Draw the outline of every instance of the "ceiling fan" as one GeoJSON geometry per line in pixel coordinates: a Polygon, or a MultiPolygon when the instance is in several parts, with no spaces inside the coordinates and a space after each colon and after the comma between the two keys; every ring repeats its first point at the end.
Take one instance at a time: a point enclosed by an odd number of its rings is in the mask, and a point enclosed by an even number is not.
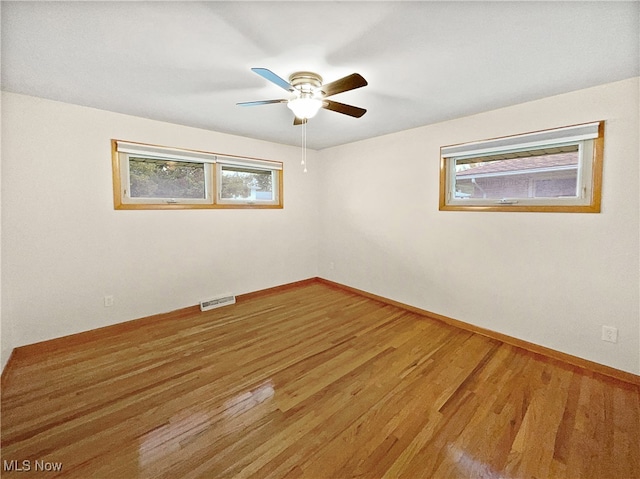
{"type": "Polygon", "coordinates": [[[294,125],[301,125],[311,118],[322,108],[358,118],[366,114],[366,109],[326,99],[334,95],[366,86],[367,82],[360,74],[354,73],[330,83],[323,85],[323,78],[316,73],[303,71],[291,74],[288,82],[266,68],[252,68],[252,71],[282,88],[292,93],[290,98],[282,99],[242,102],[236,104],[240,106],[253,106],[280,103],[285,103],[295,114],[294,125]]]}

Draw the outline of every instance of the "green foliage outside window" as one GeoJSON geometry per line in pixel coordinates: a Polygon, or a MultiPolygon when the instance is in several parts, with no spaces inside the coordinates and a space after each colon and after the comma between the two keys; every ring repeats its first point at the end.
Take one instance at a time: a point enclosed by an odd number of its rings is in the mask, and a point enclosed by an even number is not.
{"type": "Polygon", "coordinates": [[[131,157],[129,161],[129,169],[131,190],[129,195],[134,198],[205,198],[205,182],[204,165],[199,163],[159,160],[131,157]]]}
{"type": "Polygon", "coordinates": [[[222,170],[221,189],[221,197],[225,199],[243,199],[250,198],[256,194],[267,194],[271,199],[273,183],[271,171],[256,170],[252,169],[223,166],[222,170]]]}

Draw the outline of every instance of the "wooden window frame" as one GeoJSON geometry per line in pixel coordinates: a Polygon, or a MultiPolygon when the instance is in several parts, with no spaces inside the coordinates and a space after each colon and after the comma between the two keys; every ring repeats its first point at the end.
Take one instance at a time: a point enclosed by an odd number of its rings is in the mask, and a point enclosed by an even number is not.
{"type": "Polygon", "coordinates": [[[168,147],[159,145],[111,139],[113,192],[114,210],[169,210],[192,209],[283,209],[284,205],[283,192],[283,163],[275,161],[234,155],[215,153],[196,150],[168,147]],[[259,168],[272,171],[277,182],[276,189],[277,199],[275,203],[267,202],[235,201],[231,203],[218,201],[217,165],[212,160],[208,163],[213,163],[210,168],[205,168],[205,174],[208,174],[207,183],[209,187],[208,193],[211,197],[210,203],[195,203],[183,202],[169,203],[165,200],[159,200],[155,202],[127,202],[123,197],[124,193],[123,174],[123,155],[127,154],[118,150],[118,143],[130,145],[134,145],[142,150],[148,148],[151,153],[165,150],[178,153],[187,157],[192,155],[196,158],[209,156],[227,159],[237,162],[246,162],[248,167],[259,168]]]}
{"type": "MultiPolygon", "coordinates": [[[[557,204],[529,204],[525,201],[520,204],[500,204],[495,200],[488,201],[481,204],[477,201],[472,204],[460,204],[459,200],[452,204],[448,199],[452,183],[450,176],[452,156],[448,156],[442,152],[445,148],[460,147],[470,144],[507,140],[521,136],[550,132],[561,129],[551,129],[511,136],[494,138],[477,142],[466,143],[441,147],[440,154],[439,211],[518,212],[550,212],[573,213],[599,213],[601,209],[602,176],[604,148],[604,121],[599,121],[597,128],[597,137],[589,141],[593,141],[590,175],[590,188],[588,188],[588,203],[577,205],[563,204],[560,198],[557,204]]],[[[573,125],[565,128],[579,127],[583,125],[573,125]]]]}

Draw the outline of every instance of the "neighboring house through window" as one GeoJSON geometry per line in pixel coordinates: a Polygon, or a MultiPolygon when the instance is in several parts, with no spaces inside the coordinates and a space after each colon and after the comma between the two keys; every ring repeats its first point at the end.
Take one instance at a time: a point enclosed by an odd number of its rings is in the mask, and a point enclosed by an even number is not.
{"type": "Polygon", "coordinates": [[[445,210],[598,212],[600,208],[600,191],[602,164],[603,122],[594,123],[441,148],[441,176],[440,209],[445,210]]]}

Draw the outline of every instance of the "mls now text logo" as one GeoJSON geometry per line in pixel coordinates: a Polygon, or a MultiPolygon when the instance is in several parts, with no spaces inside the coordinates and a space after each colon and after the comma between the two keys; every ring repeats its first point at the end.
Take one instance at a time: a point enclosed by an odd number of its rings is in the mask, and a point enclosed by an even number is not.
{"type": "Polygon", "coordinates": [[[3,471],[7,472],[11,471],[22,472],[36,471],[41,472],[58,472],[62,470],[63,464],[60,462],[48,462],[40,460],[30,461],[32,460],[3,460],[3,471]]]}

